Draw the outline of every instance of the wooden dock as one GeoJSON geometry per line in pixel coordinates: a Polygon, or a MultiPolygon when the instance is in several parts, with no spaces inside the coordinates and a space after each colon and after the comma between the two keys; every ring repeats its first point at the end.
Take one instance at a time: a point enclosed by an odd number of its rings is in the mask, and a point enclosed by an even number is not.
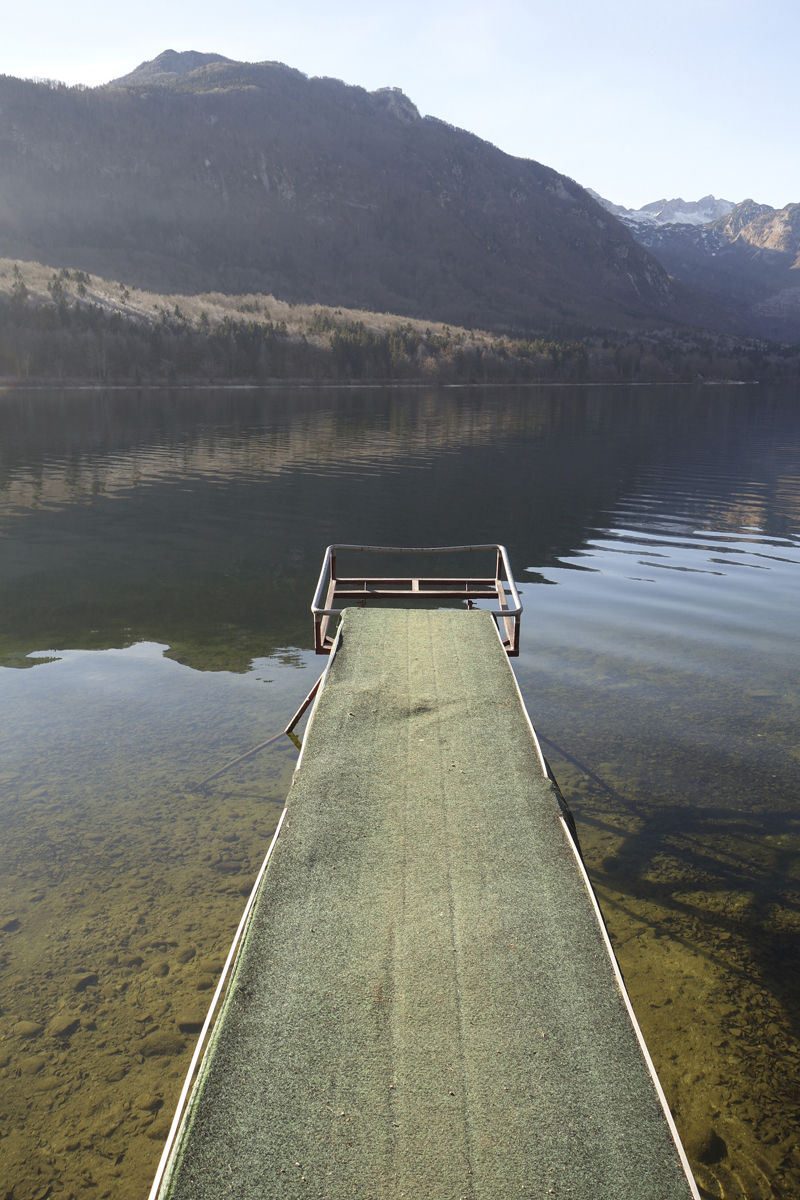
{"type": "Polygon", "coordinates": [[[297,1197],[507,1200],[511,1197],[568,1197],[572,1200],[685,1200],[698,1194],[637,1025],[556,787],[551,782],[491,615],[484,611],[419,611],[346,609],[323,684],[316,698],[279,837],[255,899],[222,1008],[158,1190],[160,1200],[293,1200],[297,1197]]]}

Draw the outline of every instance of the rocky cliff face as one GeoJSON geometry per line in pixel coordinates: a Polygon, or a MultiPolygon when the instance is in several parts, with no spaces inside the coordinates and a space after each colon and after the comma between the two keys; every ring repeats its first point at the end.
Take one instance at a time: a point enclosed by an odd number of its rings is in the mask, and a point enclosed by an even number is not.
{"type": "Polygon", "coordinates": [[[310,78],[279,63],[241,64],[210,54],[167,52],[106,87],[82,89],[0,78],[0,254],[110,275],[152,290],[271,292],[286,299],[361,307],[500,329],[533,330],[664,327],[672,323],[731,327],[724,308],[671,280],[663,266],[579,185],[539,163],[511,157],[483,140],[432,118],[422,118],[413,103],[396,87],[371,93],[328,78],[310,78]]]}
{"type": "Polygon", "coordinates": [[[714,221],[714,230],[723,236],[728,241],[733,241],[743,229],[759,216],[776,211],[770,206],[758,203],[749,198],[733,206],[730,213],[714,221]]]}
{"type": "Polygon", "coordinates": [[[773,210],[766,206],[759,206],[762,211],[754,216],[747,222],[743,222],[736,236],[738,240],[752,246],[781,252],[794,258],[793,268],[800,268],[800,204],[793,203],[780,210],[773,210]]]}
{"type": "Polygon", "coordinates": [[[748,199],[735,206],[731,212],[704,226],[667,224],[657,227],[641,225],[633,231],[637,240],[654,254],[671,275],[693,288],[702,291],[738,313],[742,327],[753,333],[794,342],[800,341],[800,204],[790,204],[780,211],[748,199]]]}

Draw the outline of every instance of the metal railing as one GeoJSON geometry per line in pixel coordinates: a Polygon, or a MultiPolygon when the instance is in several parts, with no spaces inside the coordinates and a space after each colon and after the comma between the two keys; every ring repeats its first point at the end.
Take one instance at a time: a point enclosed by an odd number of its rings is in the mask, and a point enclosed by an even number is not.
{"type": "Polygon", "coordinates": [[[395,547],[334,544],[327,548],[311,608],[314,621],[315,652],[329,655],[334,639],[330,631],[332,618],[339,616],[346,605],[366,606],[367,602],[403,599],[432,600],[464,600],[471,609],[475,599],[496,600],[498,607],[489,609],[497,623],[502,642],[509,656],[517,656],[519,652],[520,618],[523,610],[505,547],[499,544],[432,547],[395,547]],[[496,555],[495,576],[428,577],[418,576],[337,576],[337,555],[339,551],[387,554],[446,554],[494,551],[496,555]]]}

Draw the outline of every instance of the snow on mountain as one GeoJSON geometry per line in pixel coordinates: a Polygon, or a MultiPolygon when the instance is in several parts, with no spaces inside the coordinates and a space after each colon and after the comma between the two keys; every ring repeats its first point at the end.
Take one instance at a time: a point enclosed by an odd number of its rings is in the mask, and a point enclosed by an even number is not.
{"type": "Polygon", "coordinates": [[[602,197],[591,189],[587,189],[594,199],[626,225],[630,227],[640,227],[644,225],[657,226],[668,224],[676,224],[700,226],[728,215],[734,209],[735,204],[724,199],[718,199],[711,195],[706,196],[697,201],[687,202],[680,198],[670,200],[662,199],[648,204],[638,209],[630,209],[614,204],[602,197]]]}

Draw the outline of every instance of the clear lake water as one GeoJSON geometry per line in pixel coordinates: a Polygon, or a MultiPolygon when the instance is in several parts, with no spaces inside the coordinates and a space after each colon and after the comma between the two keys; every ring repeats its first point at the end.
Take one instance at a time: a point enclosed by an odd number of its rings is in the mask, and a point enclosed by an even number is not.
{"type": "Polygon", "coordinates": [[[576,820],[583,851],[643,1031],[704,1197],[790,1200],[800,1194],[800,401],[796,389],[721,386],[672,388],[363,388],[173,391],[14,391],[0,394],[0,1196],[24,1200],[91,1195],[145,1200],[200,1023],[288,790],[298,751],[286,738],[194,792],[193,785],[284,726],[325,665],[313,652],[310,604],[325,546],[331,542],[408,545],[504,542],[523,595],[522,652],[514,667],[544,748],[576,820]]]}

